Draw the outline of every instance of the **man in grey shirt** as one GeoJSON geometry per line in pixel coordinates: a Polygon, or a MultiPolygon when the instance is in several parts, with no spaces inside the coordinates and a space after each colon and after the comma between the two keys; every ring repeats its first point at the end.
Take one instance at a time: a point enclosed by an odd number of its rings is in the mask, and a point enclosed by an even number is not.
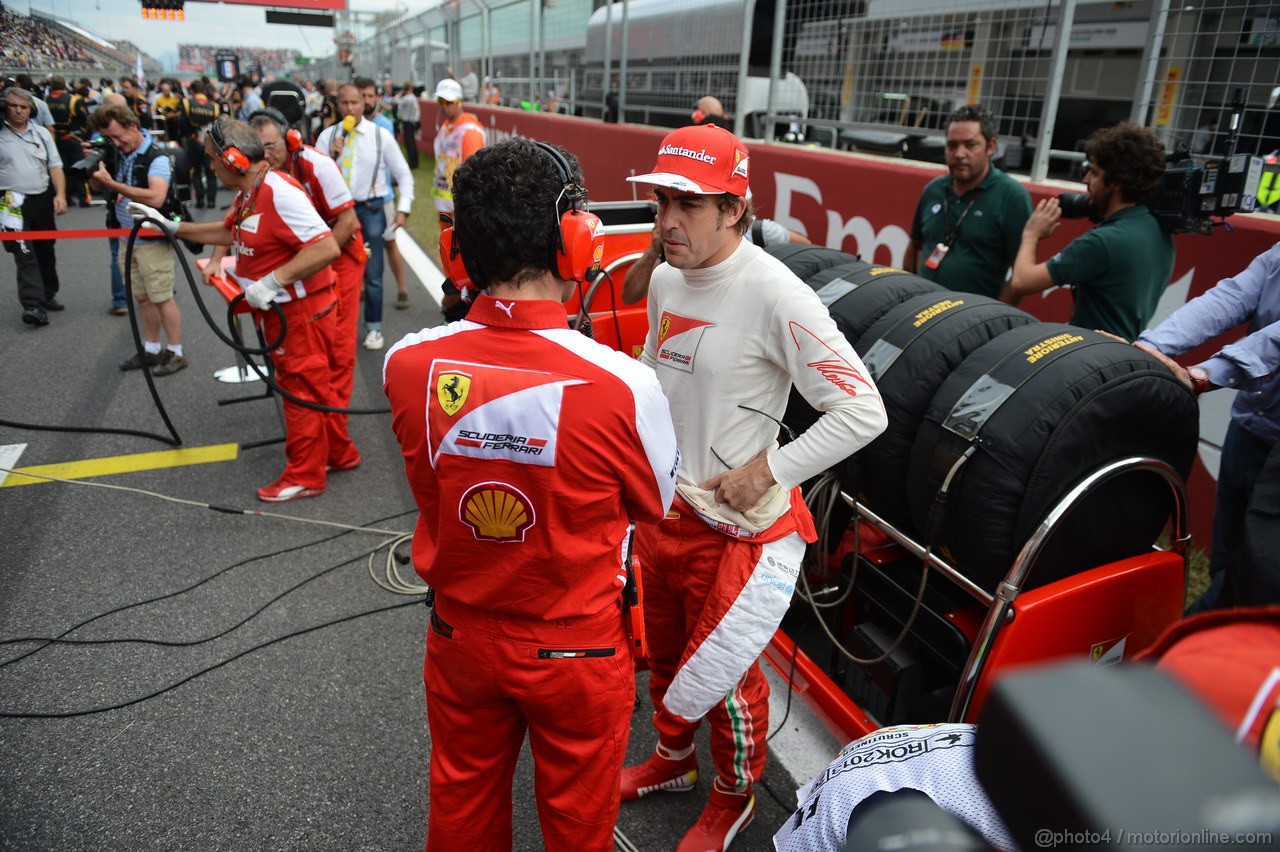
{"type": "Polygon", "coordinates": [[[462,88],[463,96],[464,100],[468,102],[475,102],[479,93],[479,80],[471,62],[464,63],[464,75],[459,81],[462,88]]]}
{"type": "MultiPolygon", "coordinates": [[[[4,90],[4,123],[0,130],[0,227],[6,230],[56,230],[55,216],[66,212],[65,183],[61,160],[51,133],[31,120],[34,103],[31,93],[17,86],[4,90]]],[[[13,254],[17,265],[18,293],[23,310],[22,321],[37,328],[48,323],[47,311],[60,311],[64,306],[55,299],[59,286],[53,240],[5,241],[5,250],[13,254]]]]}
{"type": "Polygon", "coordinates": [[[417,136],[420,125],[420,107],[418,95],[411,82],[405,84],[403,91],[396,104],[396,117],[400,127],[402,140],[406,154],[406,159],[411,170],[417,170],[419,161],[419,156],[417,136]]]}

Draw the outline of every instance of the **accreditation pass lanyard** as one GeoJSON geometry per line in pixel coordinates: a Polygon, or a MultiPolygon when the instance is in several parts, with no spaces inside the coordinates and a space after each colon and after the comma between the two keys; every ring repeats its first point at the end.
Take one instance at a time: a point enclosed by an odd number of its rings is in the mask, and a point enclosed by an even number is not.
{"type": "Polygon", "coordinates": [[[936,270],[943,262],[951,246],[958,237],[960,227],[970,211],[976,203],[981,193],[981,189],[977,189],[969,203],[963,209],[953,228],[950,223],[950,197],[944,193],[944,241],[937,244],[926,261],[926,266],[930,269],[936,270]]]}
{"type": "Polygon", "coordinates": [[[241,202],[235,211],[233,238],[238,251],[241,244],[241,225],[255,210],[259,191],[267,173],[271,168],[262,168],[259,174],[248,194],[241,202]]]}

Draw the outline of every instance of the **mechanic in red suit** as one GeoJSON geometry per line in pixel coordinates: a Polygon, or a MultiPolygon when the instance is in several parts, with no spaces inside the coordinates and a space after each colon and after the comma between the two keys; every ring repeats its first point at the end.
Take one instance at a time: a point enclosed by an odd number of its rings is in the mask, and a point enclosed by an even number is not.
{"type": "Polygon", "coordinates": [[[424,670],[431,749],[427,850],[510,850],[512,842],[512,775],[526,730],[534,760],[537,809],[547,850],[611,851],[635,686],[621,595],[626,580],[629,521],[657,521],[671,505],[679,459],[668,407],[651,369],[568,328],[563,303],[599,252],[599,221],[579,209],[585,196],[576,160],[561,149],[516,137],[472,155],[454,175],[455,225],[442,234],[442,255],[453,279],[480,290],[466,319],[406,336],[387,353],[383,378],[409,483],[420,511],[412,549],[416,571],[435,591],[424,670]]]}
{"type": "MultiPolygon", "coordinates": [[[[348,407],[353,392],[360,296],[367,259],[362,231],[355,210],[355,202],[336,162],[315,148],[303,143],[300,132],[288,126],[284,116],[277,110],[267,108],[250,115],[249,122],[262,139],[266,159],[273,168],[287,173],[298,181],[341,248],[341,253],[332,266],[337,288],[337,339],[333,351],[333,384],[338,407],[348,407]]],[[[357,454],[344,458],[329,458],[329,469],[347,470],[358,466],[361,458],[357,454]]],[[[347,414],[331,414],[331,436],[347,434],[347,414]]]]}
{"type": "MultiPolygon", "coordinates": [[[[272,353],[278,386],[299,399],[324,406],[340,407],[332,382],[332,354],[336,333],[336,296],[331,266],[342,250],[296,180],[269,167],[259,134],[244,123],[222,120],[210,126],[205,143],[220,182],[239,191],[230,211],[223,222],[177,223],[165,221],[164,226],[183,239],[214,245],[229,245],[236,261],[233,276],[244,289],[246,301],[261,312],[264,337],[273,341],[280,337],[282,313],[288,335],[272,353]]],[[[284,398],[287,467],[278,479],[256,491],[263,502],[282,502],[321,495],[326,488],[326,467],[333,460],[352,466],[359,462],[359,454],[347,435],[344,421],[338,429],[331,424],[332,414],[284,398]]],[[[130,204],[133,215],[159,218],[155,211],[142,205],[130,204]]]]}

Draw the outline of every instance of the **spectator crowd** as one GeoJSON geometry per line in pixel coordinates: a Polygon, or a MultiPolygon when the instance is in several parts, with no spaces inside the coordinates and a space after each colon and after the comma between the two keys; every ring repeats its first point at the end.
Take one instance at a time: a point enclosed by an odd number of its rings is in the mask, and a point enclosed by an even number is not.
{"type": "Polygon", "coordinates": [[[35,68],[53,65],[86,68],[100,68],[105,66],[72,37],[59,31],[53,26],[37,18],[20,15],[4,5],[0,5],[0,65],[7,68],[35,68]]]}
{"type": "Polygon", "coordinates": [[[242,68],[256,64],[266,73],[278,73],[292,69],[300,53],[295,49],[252,47],[235,47],[183,44],[179,44],[179,69],[185,71],[203,72],[215,66],[217,54],[222,51],[231,51],[237,54],[242,68]]]}

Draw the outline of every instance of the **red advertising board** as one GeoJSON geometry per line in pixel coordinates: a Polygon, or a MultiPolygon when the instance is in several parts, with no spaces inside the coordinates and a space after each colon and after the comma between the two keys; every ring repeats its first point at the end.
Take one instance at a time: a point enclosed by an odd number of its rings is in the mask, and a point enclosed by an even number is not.
{"type": "MultiPolygon", "coordinates": [[[[838,248],[881,264],[901,266],[906,249],[915,205],[925,184],[944,170],[938,165],[790,145],[757,143],[751,146],[751,184],[756,211],[806,235],[813,243],[838,248]]],[[[593,200],[608,201],[643,197],[645,190],[627,182],[625,177],[650,171],[665,130],[468,104],[488,130],[490,142],[514,134],[562,145],[579,156],[593,200]]],[[[1182,235],[1175,237],[1177,255],[1173,277],[1166,298],[1180,304],[1245,268],[1250,260],[1280,240],[1280,218],[1267,215],[1236,215],[1212,236],[1182,235]]],[[[1190,478],[1193,529],[1198,546],[1208,548],[1212,515],[1214,478],[1199,459],[1190,478]]],[[[1066,322],[1072,310],[1072,293],[1060,288],[1024,300],[1020,306],[1044,321],[1066,322]]],[[[1046,259],[1090,227],[1086,220],[1065,221],[1054,236],[1041,245],[1039,258],[1046,259]]],[[[1242,331],[1237,329],[1178,359],[1191,364],[1208,356],[1242,331]]],[[[429,151],[437,105],[424,99],[421,143],[429,151]]],[[[1055,183],[1027,185],[1033,201],[1082,186],[1055,183]]],[[[1220,441],[1221,435],[1204,435],[1205,439],[1220,441]]]]}

